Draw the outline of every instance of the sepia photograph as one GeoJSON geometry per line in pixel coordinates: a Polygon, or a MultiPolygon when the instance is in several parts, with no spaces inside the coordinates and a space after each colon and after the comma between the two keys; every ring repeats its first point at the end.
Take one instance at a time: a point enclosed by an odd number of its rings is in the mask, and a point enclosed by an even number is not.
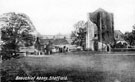
{"type": "Polygon", "coordinates": [[[0,82],[135,82],[135,0],[0,0],[0,82]]]}

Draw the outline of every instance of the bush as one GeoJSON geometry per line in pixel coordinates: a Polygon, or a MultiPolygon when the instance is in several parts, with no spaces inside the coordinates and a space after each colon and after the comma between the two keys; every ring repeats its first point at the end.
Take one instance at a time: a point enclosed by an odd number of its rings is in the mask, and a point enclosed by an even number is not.
{"type": "MultiPolygon", "coordinates": [[[[23,69],[22,70],[21,63],[19,63],[17,59],[13,58],[9,59],[11,60],[6,60],[2,62],[1,67],[2,67],[1,70],[1,76],[2,74],[1,81],[4,82],[13,82],[15,80],[16,76],[20,76],[19,75],[23,76],[27,76],[27,75],[23,69]]],[[[26,82],[26,81],[25,80],[25,82],[26,82]]]]}

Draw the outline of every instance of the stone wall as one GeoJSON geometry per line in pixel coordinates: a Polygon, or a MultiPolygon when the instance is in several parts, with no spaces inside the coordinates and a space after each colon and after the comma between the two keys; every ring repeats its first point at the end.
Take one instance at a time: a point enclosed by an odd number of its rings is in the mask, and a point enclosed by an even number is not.
{"type": "Polygon", "coordinates": [[[88,50],[92,50],[93,52],[94,48],[94,39],[93,41],[95,32],[96,25],[89,20],[88,19],[87,24],[86,31],[87,29],[86,34],[86,49],[88,50]]]}

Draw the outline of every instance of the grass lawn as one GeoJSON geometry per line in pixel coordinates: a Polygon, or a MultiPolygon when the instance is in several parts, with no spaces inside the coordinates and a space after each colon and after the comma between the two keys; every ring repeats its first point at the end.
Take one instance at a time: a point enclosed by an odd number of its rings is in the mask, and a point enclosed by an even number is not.
{"type": "MultiPolygon", "coordinates": [[[[135,56],[131,55],[120,55],[115,53],[114,55],[108,54],[105,55],[97,53],[83,52],[72,52],[74,53],[59,54],[49,55],[41,57],[32,57],[27,56],[23,58],[17,59],[16,61],[21,64],[21,67],[26,74],[26,75],[39,77],[38,76],[44,77],[48,77],[49,78],[51,76],[56,77],[58,76],[63,77],[67,77],[67,79],[65,80],[59,80],[59,82],[120,82],[135,82],[135,56]]],[[[55,82],[56,80],[56,78],[51,79],[53,80],[49,80],[49,82],[55,82]]],[[[41,80],[41,82],[46,82],[42,80],[41,80]]],[[[38,82],[38,80],[35,81],[38,82]]]]}

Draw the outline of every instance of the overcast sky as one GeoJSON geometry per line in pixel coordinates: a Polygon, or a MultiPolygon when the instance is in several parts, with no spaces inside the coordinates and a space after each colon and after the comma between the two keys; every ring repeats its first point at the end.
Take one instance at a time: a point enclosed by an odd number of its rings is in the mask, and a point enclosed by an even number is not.
{"type": "Polygon", "coordinates": [[[87,21],[87,13],[92,12],[99,8],[102,8],[107,11],[110,12],[114,13],[114,28],[123,32],[132,30],[132,27],[135,23],[135,0],[0,0],[0,15],[2,15],[4,13],[11,12],[24,13],[29,16],[37,30],[39,32],[42,34],[47,35],[51,35],[61,33],[63,34],[67,34],[71,32],[72,29],[73,31],[73,26],[77,21],[82,20],[87,21]]]}

